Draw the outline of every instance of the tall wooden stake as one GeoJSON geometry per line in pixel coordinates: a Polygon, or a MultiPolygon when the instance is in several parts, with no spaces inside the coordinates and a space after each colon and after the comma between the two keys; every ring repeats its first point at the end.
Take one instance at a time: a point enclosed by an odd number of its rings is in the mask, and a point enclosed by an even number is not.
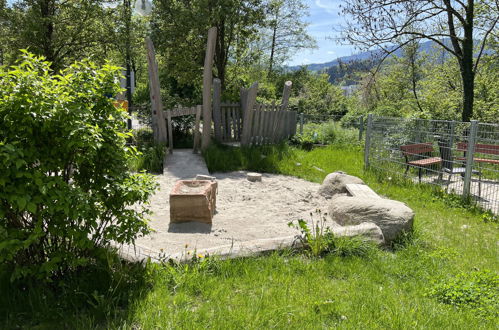
{"type": "Polygon", "coordinates": [[[155,56],[154,46],[150,38],[146,38],[146,43],[148,66],[150,86],[150,95],[152,108],[151,109],[153,133],[154,133],[154,141],[158,143],[166,143],[167,139],[166,134],[166,125],[162,110],[163,110],[163,107],[160,94],[160,90],[158,70],[157,64],[155,56]]]}
{"type": "Polygon", "coordinates": [[[289,98],[291,93],[292,82],[290,81],[286,81],[284,85],[282,99],[281,106],[282,104],[282,110],[286,110],[288,106],[289,102],[289,98]]]}
{"type": "Polygon", "coordinates": [[[215,138],[218,142],[222,142],[221,115],[221,80],[216,77],[213,81],[213,116],[214,128],[215,138]]]}
{"type": "Polygon", "coordinates": [[[207,46],[204,65],[203,80],[203,127],[201,149],[204,150],[209,146],[210,142],[212,114],[211,94],[212,80],[212,70],[215,47],[217,32],[216,27],[211,27],[208,32],[208,37],[207,46]]]}

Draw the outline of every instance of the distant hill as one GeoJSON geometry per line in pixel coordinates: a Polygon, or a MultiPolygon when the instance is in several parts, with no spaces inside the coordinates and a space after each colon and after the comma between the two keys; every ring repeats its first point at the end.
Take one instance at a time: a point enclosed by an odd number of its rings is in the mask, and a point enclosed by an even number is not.
{"type": "MultiPolygon", "coordinates": [[[[353,62],[360,62],[369,61],[373,63],[377,63],[377,58],[379,58],[383,51],[380,50],[371,50],[373,51],[361,52],[353,55],[340,57],[333,60],[329,62],[323,63],[318,63],[310,64],[306,65],[307,69],[311,71],[325,71],[329,68],[339,65],[339,63],[346,64],[353,62]]],[[[438,49],[436,43],[432,41],[421,42],[420,45],[419,51],[424,52],[431,53],[438,49]]],[[[403,51],[402,49],[398,49],[392,54],[396,56],[401,56],[403,51]]],[[[301,68],[303,66],[291,66],[287,68],[293,71],[301,68]]]]}

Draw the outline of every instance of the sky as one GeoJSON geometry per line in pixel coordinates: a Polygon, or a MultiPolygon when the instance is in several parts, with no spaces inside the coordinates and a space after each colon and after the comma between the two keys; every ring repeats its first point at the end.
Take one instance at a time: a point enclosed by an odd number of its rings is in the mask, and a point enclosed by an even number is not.
{"type": "Polygon", "coordinates": [[[344,25],[345,21],[341,15],[339,5],[344,1],[340,0],[305,0],[309,7],[310,16],[305,19],[310,24],[308,27],[308,33],[316,39],[318,48],[310,50],[304,50],[300,51],[293,56],[288,63],[288,65],[303,65],[313,63],[322,63],[331,61],[339,57],[351,55],[356,52],[353,46],[341,45],[330,39],[339,36],[335,29],[339,30],[341,25],[344,25]]]}

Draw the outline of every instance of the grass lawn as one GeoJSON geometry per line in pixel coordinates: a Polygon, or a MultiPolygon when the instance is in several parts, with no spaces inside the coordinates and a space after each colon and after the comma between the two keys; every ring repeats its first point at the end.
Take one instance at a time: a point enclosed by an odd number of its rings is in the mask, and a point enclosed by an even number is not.
{"type": "Polygon", "coordinates": [[[249,150],[211,148],[205,156],[210,170],[234,170],[238,169],[263,170],[292,175],[320,183],[326,174],[338,170],[361,177],[379,194],[407,203],[416,213],[414,234],[404,240],[391,251],[373,250],[363,257],[330,255],[323,258],[309,257],[302,253],[284,251],[263,257],[222,261],[209,259],[186,265],[148,265],[144,268],[110,261],[116,270],[111,274],[98,268],[72,275],[59,284],[9,283],[5,273],[0,278],[0,328],[32,327],[39,328],[180,328],[192,329],[196,328],[239,329],[281,328],[312,329],[331,327],[350,328],[404,328],[496,329],[498,324],[499,292],[497,277],[499,269],[499,223],[483,221],[488,217],[475,210],[463,208],[453,197],[443,198],[429,188],[403,184],[363,171],[362,153],[357,149],[345,149],[332,146],[313,150],[309,152],[286,147],[249,150]]]}

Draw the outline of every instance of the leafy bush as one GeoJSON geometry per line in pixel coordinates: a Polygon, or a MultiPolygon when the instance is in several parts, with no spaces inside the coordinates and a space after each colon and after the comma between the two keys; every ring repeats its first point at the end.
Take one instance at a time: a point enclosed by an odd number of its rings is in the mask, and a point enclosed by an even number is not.
{"type": "Polygon", "coordinates": [[[130,164],[130,169],[137,172],[144,170],[150,173],[163,173],[163,164],[166,152],[166,145],[162,144],[154,143],[153,138],[153,131],[149,128],[141,128],[133,131],[133,142],[139,152],[136,158],[131,159],[130,164]]]}
{"type": "Polygon", "coordinates": [[[125,127],[126,111],[114,107],[111,100],[105,95],[116,95],[120,89],[118,81],[119,68],[107,65],[99,68],[89,61],[77,62],[57,75],[51,75],[48,63],[24,51],[21,63],[10,68],[2,67],[0,73],[0,173],[0,263],[9,265],[12,271],[12,279],[29,276],[47,279],[106,257],[105,249],[113,241],[117,243],[132,243],[137,236],[149,232],[145,217],[148,213],[146,203],[156,186],[151,176],[143,174],[131,174],[128,169],[129,160],[136,155],[136,149],[126,147],[126,141],[130,136],[125,127]]]}
{"type": "Polygon", "coordinates": [[[427,295],[435,298],[442,303],[452,305],[461,308],[469,308],[473,310],[482,317],[499,317],[499,276],[489,271],[472,271],[474,272],[461,273],[454,277],[437,284],[430,289],[427,295]]]}
{"type": "Polygon", "coordinates": [[[369,242],[358,237],[335,237],[330,228],[326,226],[327,218],[327,214],[322,214],[321,210],[317,209],[316,214],[319,220],[314,220],[314,215],[310,212],[310,227],[304,219],[298,220],[297,224],[290,222],[288,226],[297,228],[302,232],[301,242],[307,253],[314,257],[320,257],[329,254],[335,255],[341,257],[366,257],[372,255],[376,249],[373,243],[369,242]]]}
{"type": "Polygon", "coordinates": [[[305,125],[302,134],[298,134],[291,138],[291,143],[298,145],[307,150],[311,150],[314,144],[321,144],[326,145],[326,144],[349,145],[359,145],[358,136],[358,130],[356,129],[343,127],[339,122],[329,121],[331,122],[319,123],[310,123],[305,125]]]}

